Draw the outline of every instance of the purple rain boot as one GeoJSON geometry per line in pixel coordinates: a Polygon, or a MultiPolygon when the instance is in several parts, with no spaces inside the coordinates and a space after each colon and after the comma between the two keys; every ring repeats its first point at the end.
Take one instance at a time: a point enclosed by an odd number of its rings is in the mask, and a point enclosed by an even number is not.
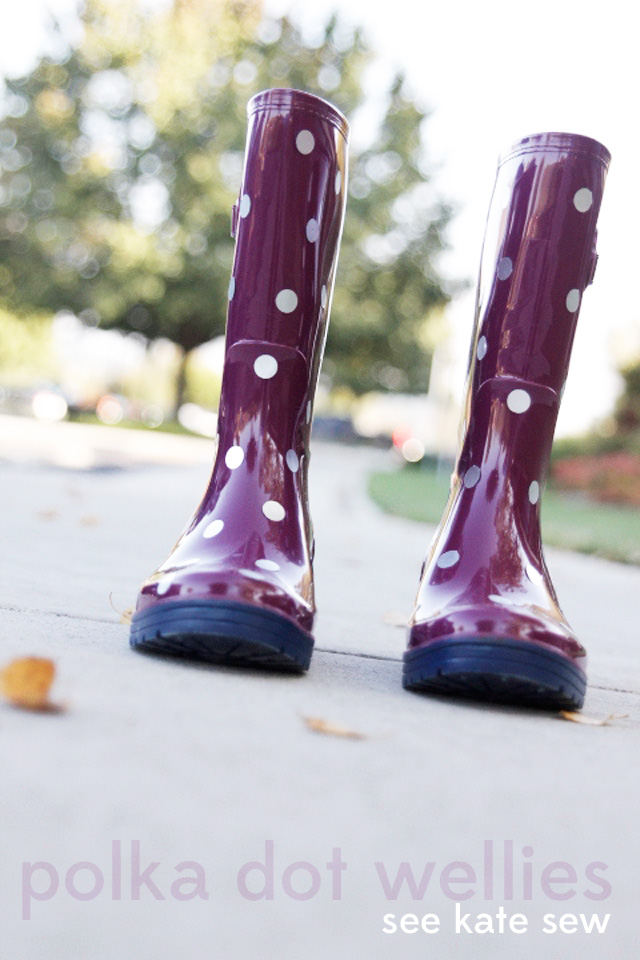
{"type": "Polygon", "coordinates": [[[586,653],[562,615],[542,554],[539,499],[546,477],[553,435],[568,366],[582,294],[593,278],[597,257],[595,251],[596,225],[610,154],[600,143],[582,136],[548,132],[523,139],[501,158],[487,225],[481,267],[460,452],[447,507],[424,566],[415,609],[410,622],[409,648],[404,656],[404,687],[413,690],[449,694],[551,709],[582,707],[586,685],[586,653]]]}
{"type": "Polygon", "coordinates": [[[314,394],[324,348],[346,198],[348,124],[340,112],[320,98],[297,90],[271,89],[256,95],[248,105],[249,124],[242,189],[232,216],[236,247],[229,292],[225,363],[219,413],[217,452],[210,483],[200,504],[167,560],[141,587],[129,641],[134,648],[227,664],[258,666],[299,672],[308,668],[313,646],[312,628],[315,611],[312,572],[313,539],[307,499],[308,445],[314,394]]]}

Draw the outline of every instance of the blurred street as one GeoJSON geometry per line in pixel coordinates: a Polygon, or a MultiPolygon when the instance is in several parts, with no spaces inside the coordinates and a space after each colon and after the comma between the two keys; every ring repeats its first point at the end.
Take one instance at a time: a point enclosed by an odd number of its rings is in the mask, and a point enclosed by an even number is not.
{"type": "Polygon", "coordinates": [[[0,416],[0,483],[3,533],[0,668],[15,656],[53,657],[59,669],[53,699],[69,704],[61,715],[29,713],[0,703],[0,813],[3,825],[0,858],[0,960],[163,960],[170,957],[293,960],[411,957],[608,960],[636,956],[640,679],[636,610],[640,569],[552,550],[546,554],[563,609],[590,652],[590,685],[584,716],[609,721],[603,726],[580,725],[548,714],[408,694],[400,687],[404,629],[432,530],[423,525],[383,515],[366,497],[366,475],[389,464],[383,450],[313,443],[311,474],[319,616],[312,670],[301,679],[134,655],[117,611],[132,607],[139,584],[163,559],[198,501],[208,478],[212,441],[0,416]],[[475,891],[461,905],[464,914],[518,912],[528,916],[527,931],[488,937],[455,929],[455,907],[441,870],[458,862],[470,863],[479,882],[453,881],[475,891]],[[544,914],[610,915],[605,931],[542,933],[544,914]],[[389,914],[439,915],[439,933],[381,932],[389,914]],[[422,899],[412,897],[405,882],[396,900],[385,887],[406,860],[418,881],[430,862],[436,863],[422,899]],[[173,885],[188,862],[200,865],[208,897],[179,898],[173,885]],[[546,865],[569,864],[563,898],[550,899],[540,879],[546,865]],[[595,863],[610,885],[610,896],[595,900],[588,866],[595,863]],[[487,849],[496,859],[491,890],[487,890],[487,849]],[[506,882],[507,850],[513,850],[513,892],[506,882]],[[327,724],[327,734],[310,729],[305,717],[327,724]],[[525,867],[532,867],[532,890],[526,896],[525,867]],[[273,852],[273,899],[268,894],[273,852]],[[338,855],[347,867],[332,869],[338,855]]]}

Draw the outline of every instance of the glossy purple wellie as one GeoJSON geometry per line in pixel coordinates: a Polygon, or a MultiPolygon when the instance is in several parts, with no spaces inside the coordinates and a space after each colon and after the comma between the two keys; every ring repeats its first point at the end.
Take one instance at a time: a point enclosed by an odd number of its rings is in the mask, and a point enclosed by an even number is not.
{"type": "Polygon", "coordinates": [[[445,512],[423,570],[404,660],[404,686],[411,689],[550,708],[580,708],[586,688],[586,653],[561,612],[543,557],[540,535],[540,497],[546,478],[553,435],[583,293],[594,277],[596,224],[610,156],[601,144],[583,136],[547,132],[523,139],[501,158],[489,214],[481,266],[460,451],[445,512]]]}
{"type": "Polygon", "coordinates": [[[348,124],[342,114],[322,99],[297,90],[273,89],[258,94],[248,105],[249,125],[241,193],[231,219],[237,245],[230,284],[226,344],[215,462],[206,494],[168,558],[142,586],[131,628],[131,646],[219,663],[235,663],[297,671],[308,669],[313,643],[314,600],[312,570],[313,541],[307,498],[308,447],[314,395],[325,341],[346,197],[348,124]]]}

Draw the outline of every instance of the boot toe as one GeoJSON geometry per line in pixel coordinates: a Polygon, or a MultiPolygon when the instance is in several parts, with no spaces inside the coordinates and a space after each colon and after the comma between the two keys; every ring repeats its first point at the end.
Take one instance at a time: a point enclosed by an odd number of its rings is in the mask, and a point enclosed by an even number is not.
{"type": "Polygon", "coordinates": [[[275,610],[236,602],[217,599],[188,600],[159,603],[138,611],[133,615],[130,636],[130,647],[141,651],[179,657],[221,665],[246,666],[290,672],[302,672],[308,669],[313,648],[313,637],[296,623],[275,610]]]}
{"type": "Polygon", "coordinates": [[[461,696],[472,699],[534,707],[547,710],[580,709],[583,705],[586,688],[586,676],[583,669],[574,661],[551,646],[497,636],[493,637],[455,637],[411,648],[404,654],[403,673],[403,684],[406,689],[431,693],[461,696]]]}

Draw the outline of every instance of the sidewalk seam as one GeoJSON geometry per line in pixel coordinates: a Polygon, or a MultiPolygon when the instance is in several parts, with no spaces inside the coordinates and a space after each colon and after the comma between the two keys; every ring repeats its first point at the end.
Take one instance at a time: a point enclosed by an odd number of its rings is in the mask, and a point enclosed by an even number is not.
{"type": "MultiPolygon", "coordinates": [[[[73,614],[54,611],[0,604],[0,611],[20,613],[35,615],[49,616],[77,621],[85,621],[113,626],[127,626],[118,621],[104,618],[73,614]]],[[[338,656],[372,660],[382,662],[401,663],[403,658],[383,655],[363,653],[355,651],[341,650],[316,646],[314,652],[338,656]]],[[[605,686],[591,682],[588,689],[619,693],[640,697],[640,691],[623,688],[605,686]]]]}

